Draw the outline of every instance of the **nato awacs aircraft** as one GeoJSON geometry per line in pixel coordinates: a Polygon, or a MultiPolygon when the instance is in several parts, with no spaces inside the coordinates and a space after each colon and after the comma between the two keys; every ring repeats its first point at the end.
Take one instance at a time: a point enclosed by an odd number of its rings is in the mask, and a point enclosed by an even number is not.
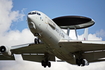
{"type": "Polygon", "coordinates": [[[23,58],[23,60],[33,61],[37,62],[41,62],[41,65],[45,67],[47,67],[45,66],[51,67],[51,62],[49,61],[56,61],[55,58],[56,57],[60,59],[59,61],[65,61],[69,63],[74,65],[83,66],[87,65],[92,62],[94,62],[105,61],[105,59],[101,59],[105,57],[105,41],[88,41],[87,38],[88,34],[88,30],[87,28],[91,26],[95,23],[91,18],[80,16],[65,16],[59,17],[52,19],[51,19],[43,13],[39,11],[32,11],[28,13],[27,18],[28,25],[30,30],[33,34],[35,36],[36,36],[34,43],[27,44],[15,46],[7,47],[9,46],[0,46],[0,50],[1,54],[0,56],[0,60],[15,60],[14,55],[15,54],[21,54],[23,58]],[[78,40],[77,34],[76,30],[79,29],[83,29],[81,28],[85,28],[83,40],[78,40]],[[74,29],[76,34],[77,39],[73,40],[69,37],[69,33],[70,29],[74,29]],[[67,29],[67,34],[62,30],[63,29],[67,29]]]}

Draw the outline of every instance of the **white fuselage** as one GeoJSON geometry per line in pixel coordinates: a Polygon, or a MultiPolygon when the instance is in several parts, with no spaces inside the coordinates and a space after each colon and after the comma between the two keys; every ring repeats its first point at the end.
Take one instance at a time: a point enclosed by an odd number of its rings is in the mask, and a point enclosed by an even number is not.
{"type": "MultiPolygon", "coordinates": [[[[37,33],[39,34],[38,37],[39,38],[48,46],[45,48],[48,48],[52,51],[50,53],[54,54],[54,55],[63,60],[68,60],[67,63],[68,61],[69,63],[69,59],[73,58],[69,55],[69,51],[63,47],[62,47],[58,44],[60,40],[64,39],[68,40],[66,39],[70,40],[70,38],[60,27],[47,16],[43,13],[38,11],[31,11],[35,13],[32,14],[28,14],[28,24],[31,31],[34,35],[37,33]]],[[[71,61],[70,63],[72,63],[71,61]]]]}

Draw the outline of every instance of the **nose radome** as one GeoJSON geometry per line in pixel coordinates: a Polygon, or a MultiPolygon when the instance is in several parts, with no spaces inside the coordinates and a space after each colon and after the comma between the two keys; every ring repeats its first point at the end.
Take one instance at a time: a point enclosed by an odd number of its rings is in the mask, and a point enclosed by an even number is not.
{"type": "Polygon", "coordinates": [[[29,15],[26,17],[30,19],[32,17],[29,15]]]}
{"type": "Polygon", "coordinates": [[[27,19],[34,20],[32,19],[36,17],[32,15],[28,15],[27,18],[27,19]]]}

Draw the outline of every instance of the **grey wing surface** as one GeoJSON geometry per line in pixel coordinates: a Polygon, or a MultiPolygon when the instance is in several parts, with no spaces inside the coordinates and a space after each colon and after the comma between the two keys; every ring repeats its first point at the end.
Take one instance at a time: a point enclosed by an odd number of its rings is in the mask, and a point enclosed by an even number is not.
{"type": "Polygon", "coordinates": [[[35,44],[33,43],[31,44],[26,44],[14,46],[11,47],[11,51],[16,54],[31,53],[45,53],[46,51],[46,47],[43,43],[39,44],[35,44]]]}
{"type": "Polygon", "coordinates": [[[65,40],[61,40],[60,42],[59,40],[59,45],[66,48],[68,52],[69,50],[71,54],[72,53],[73,53],[81,51],[83,52],[82,55],[83,58],[86,59],[90,62],[94,62],[105,61],[105,59],[101,59],[105,57],[105,41],[71,41],[65,40]]]}

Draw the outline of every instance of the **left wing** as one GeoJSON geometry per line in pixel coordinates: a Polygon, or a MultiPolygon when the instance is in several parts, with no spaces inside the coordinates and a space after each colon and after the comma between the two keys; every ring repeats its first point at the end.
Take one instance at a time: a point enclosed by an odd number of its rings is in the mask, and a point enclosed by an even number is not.
{"type": "Polygon", "coordinates": [[[105,41],[79,41],[69,40],[71,41],[65,40],[60,40],[59,43],[59,45],[66,48],[68,52],[69,51],[71,53],[79,52],[80,51],[81,52],[82,50],[82,56],[83,58],[88,60],[89,62],[93,62],[104,61],[105,59],[101,59],[99,58],[104,58],[105,56],[105,41]]]}

